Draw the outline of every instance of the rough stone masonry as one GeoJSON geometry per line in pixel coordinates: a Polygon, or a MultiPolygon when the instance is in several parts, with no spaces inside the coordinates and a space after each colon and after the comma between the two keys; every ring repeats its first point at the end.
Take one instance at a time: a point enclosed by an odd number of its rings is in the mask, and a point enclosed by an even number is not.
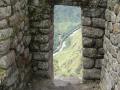
{"type": "Polygon", "coordinates": [[[39,77],[45,79],[54,79],[53,72],[54,74],[53,63],[53,36],[54,32],[53,25],[53,14],[54,5],[65,5],[80,6],[82,10],[82,23],[83,27],[82,31],[83,37],[83,57],[84,55],[83,62],[83,78],[84,82],[100,80],[101,90],[120,90],[120,61],[120,33],[120,1],[118,0],[63,0],[59,1],[55,0],[0,0],[0,90],[23,90],[29,80],[30,81],[31,77],[39,77]]]}

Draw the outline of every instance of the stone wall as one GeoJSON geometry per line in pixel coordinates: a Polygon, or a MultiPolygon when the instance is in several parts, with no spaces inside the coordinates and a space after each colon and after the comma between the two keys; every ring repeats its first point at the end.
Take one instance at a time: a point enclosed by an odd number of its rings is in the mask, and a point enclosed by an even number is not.
{"type": "Polygon", "coordinates": [[[97,7],[92,6],[88,8],[83,8],[82,11],[83,9],[83,13],[82,17],[83,15],[82,21],[83,29],[82,33],[83,31],[83,47],[84,45],[83,54],[83,65],[84,69],[83,74],[83,79],[86,80],[100,80],[101,72],[101,62],[103,58],[104,54],[103,45],[103,39],[105,28],[105,18],[104,20],[106,5],[106,0],[103,1],[103,2],[97,5],[97,7]]]}
{"type": "Polygon", "coordinates": [[[46,0],[31,0],[30,2],[29,15],[30,13],[29,19],[30,17],[30,32],[32,36],[31,44],[30,45],[30,49],[32,53],[32,64],[33,74],[35,77],[46,78],[52,79],[53,77],[53,64],[52,60],[53,54],[52,55],[53,51],[53,35],[52,18],[52,10],[54,10],[50,8],[52,8],[50,4],[51,3],[46,0]]]}
{"type": "Polygon", "coordinates": [[[53,79],[54,75],[53,74],[53,33],[54,33],[53,26],[53,5],[60,4],[76,6],[81,6],[82,10],[83,38],[83,66],[84,70],[83,78],[85,81],[92,80],[100,80],[101,76],[101,90],[120,90],[120,69],[119,71],[120,65],[120,59],[119,61],[120,53],[120,38],[120,10],[120,4],[119,0],[100,0],[102,2],[95,2],[99,0],[93,0],[94,1],[91,5],[90,0],[62,0],[62,2],[54,1],[56,2],[49,2],[53,0],[48,0],[35,0],[22,0],[1,0],[0,3],[0,90],[6,89],[7,90],[18,90],[16,89],[22,90],[26,83],[29,79],[32,73],[34,77],[46,78],[53,79]],[[102,73],[100,72],[102,68],[102,73]],[[29,9],[28,7],[29,4],[29,9]],[[106,8],[107,5],[107,10],[106,8]]]}
{"type": "Polygon", "coordinates": [[[27,81],[27,80],[31,74],[30,73],[31,68],[30,64],[31,56],[29,52],[29,48],[28,47],[31,39],[29,34],[28,32],[29,24],[29,20],[27,16],[28,15],[28,11],[27,0],[0,0],[0,90],[16,90],[18,89],[23,90],[22,88],[25,84],[27,81]]]}
{"type": "Polygon", "coordinates": [[[30,24],[30,30],[32,37],[31,43],[30,45],[30,49],[32,53],[32,61],[33,75],[50,78],[53,78],[53,59],[52,61],[53,54],[52,56],[53,50],[53,32],[54,34],[53,25],[53,6],[56,5],[60,4],[76,6],[82,6],[83,13],[82,16],[84,16],[83,19],[83,48],[84,46],[83,55],[84,57],[83,62],[84,74],[83,76],[84,80],[98,80],[100,79],[101,67],[101,61],[103,58],[104,53],[103,50],[103,39],[105,26],[105,22],[104,17],[106,6],[106,0],[104,0],[95,7],[96,5],[96,3],[89,5],[89,2],[85,0],[81,1],[77,0],[65,0],[61,1],[49,2],[45,0],[31,0],[29,4],[30,4],[29,12],[30,24]]]}
{"type": "Polygon", "coordinates": [[[101,89],[104,90],[120,90],[120,1],[118,0],[108,0],[107,5],[106,13],[105,17],[106,21],[106,25],[104,26],[106,26],[104,39],[104,48],[105,52],[104,59],[102,63],[102,68],[101,85],[101,89]]]}

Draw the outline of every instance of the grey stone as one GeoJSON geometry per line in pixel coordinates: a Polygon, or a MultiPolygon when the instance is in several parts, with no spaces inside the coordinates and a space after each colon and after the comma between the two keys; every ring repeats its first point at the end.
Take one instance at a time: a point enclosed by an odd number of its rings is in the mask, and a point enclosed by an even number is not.
{"type": "Polygon", "coordinates": [[[107,29],[105,29],[105,36],[108,38],[110,38],[110,31],[107,29]]]}
{"type": "Polygon", "coordinates": [[[0,56],[8,52],[10,48],[10,39],[6,39],[8,40],[2,41],[0,43],[0,56]]]}
{"type": "Polygon", "coordinates": [[[117,58],[118,63],[120,63],[120,51],[118,51],[117,58]]]}
{"type": "Polygon", "coordinates": [[[45,70],[37,70],[34,74],[35,77],[42,78],[40,77],[45,78],[49,79],[50,77],[49,72],[45,70]]]}
{"type": "MultiPolygon", "coordinates": [[[[117,16],[116,21],[118,23],[120,23],[120,11],[117,16]]],[[[119,10],[118,9],[118,11],[119,11],[119,10]]]]}
{"type": "Polygon", "coordinates": [[[48,61],[49,59],[49,52],[34,52],[33,55],[33,60],[48,61]]]}
{"type": "Polygon", "coordinates": [[[106,20],[109,21],[110,21],[114,23],[116,22],[116,16],[114,12],[107,9],[105,13],[106,20]]]}
{"type": "Polygon", "coordinates": [[[43,34],[49,34],[50,33],[50,29],[41,29],[37,32],[41,32],[43,34]]]}
{"type": "Polygon", "coordinates": [[[87,26],[90,26],[92,22],[90,18],[86,17],[82,17],[82,25],[85,26],[83,25],[87,26]]]}
{"type": "Polygon", "coordinates": [[[83,46],[89,48],[90,48],[94,46],[94,43],[92,38],[83,37],[83,46]]]}
{"type": "Polygon", "coordinates": [[[15,66],[15,53],[16,52],[12,51],[2,57],[0,59],[0,67],[5,69],[9,68],[13,63],[15,66]]]}
{"type": "Polygon", "coordinates": [[[94,67],[95,63],[94,59],[86,58],[84,56],[83,61],[83,65],[84,69],[90,69],[94,67]]]}
{"type": "Polygon", "coordinates": [[[44,28],[47,29],[45,28],[50,28],[50,21],[48,20],[44,20],[40,22],[32,22],[31,26],[34,27],[44,28]]]}
{"type": "Polygon", "coordinates": [[[3,0],[5,1],[1,0],[0,2],[0,6],[6,6],[10,5],[10,0],[3,0]]]}
{"type": "Polygon", "coordinates": [[[41,44],[40,47],[40,51],[44,52],[48,52],[50,49],[49,43],[45,44],[41,44]]]}
{"type": "Polygon", "coordinates": [[[97,9],[95,8],[90,9],[86,8],[84,9],[83,10],[83,15],[87,17],[91,17],[95,18],[99,17],[103,17],[104,14],[103,14],[105,10],[102,8],[97,9]]]}
{"type": "Polygon", "coordinates": [[[115,34],[111,33],[110,36],[111,43],[116,46],[117,45],[120,43],[120,34],[115,34]]]}
{"type": "Polygon", "coordinates": [[[104,59],[96,59],[95,64],[95,68],[100,69],[101,69],[102,65],[102,60],[104,59]]]}
{"type": "Polygon", "coordinates": [[[0,21],[0,28],[6,28],[8,26],[7,21],[8,20],[4,19],[0,21]]]}
{"type": "Polygon", "coordinates": [[[34,40],[39,42],[40,43],[48,43],[49,39],[49,36],[47,35],[37,35],[34,40]]]}
{"type": "Polygon", "coordinates": [[[94,48],[84,48],[83,51],[83,56],[86,57],[94,58],[97,57],[97,50],[94,48]]]}
{"type": "Polygon", "coordinates": [[[29,45],[32,38],[31,36],[24,36],[23,38],[23,42],[25,46],[28,46],[29,45]]]}
{"type": "Polygon", "coordinates": [[[25,48],[24,51],[24,57],[27,58],[31,55],[30,54],[29,48],[25,48]]]}
{"type": "Polygon", "coordinates": [[[118,0],[110,0],[107,2],[107,6],[110,10],[114,10],[115,3],[116,5],[118,2],[118,0]]]}
{"type": "Polygon", "coordinates": [[[12,41],[10,45],[10,48],[14,49],[15,48],[16,48],[18,44],[18,39],[16,35],[15,37],[11,39],[12,41]]]}
{"type": "Polygon", "coordinates": [[[105,51],[104,52],[104,48],[100,48],[99,47],[98,52],[100,55],[104,55],[105,51]]]}
{"type": "Polygon", "coordinates": [[[114,56],[112,57],[117,57],[118,49],[119,51],[118,47],[115,46],[111,44],[109,48],[110,53],[114,56]]]}
{"type": "Polygon", "coordinates": [[[109,30],[110,33],[112,33],[113,29],[113,23],[111,22],[107,22],[107,26],[106,29],[109,30]]]}
{"type": "Polygon", "coordinates": [[[0,32],[0,40],[2,40],[7,39],[11,37],[13,33],[13,29],[12,28],[9,28],[5,29],[1,29],[0,32]]]}
{"type": "Polygon", "coordinates": [[[0,19],[6,18],[7,17],[11,15],[11,6],[6,6],[8,7],[0,7],[0,19]]]}
{"type": "Polygon", "coordinates": [[[95,48],[99,48],[103,47],[103,39],[94,39],[94,43],[95,41],[94,46],[95,48]]]}
{"type": "Polygon", "coordinates": [[[48,70],[49,67],[48,62],[38,62],[38,67],[39,69],[48,70]]]}
{"type": "Polygon", "coordinates": [[[103,28],[104,30],[105,26],[105,20],[100,18],[92,18],[92,23],[93,27],[103,28]]]}
{"type": "Polygon", "coordinates": [[[10,86],[14,84],[15,84],[16,80],[17,82],[19,72],[18,71],[17,69],[14,73],[9,76],[6,80],[6,86],[10,86]]]}
{"type": "Polygon", "coordinates": [[[83,72],[83,78],[86,80],[99,80],[100,78],[101,73],[100,69],[85,69],[83,72]]]}
{"type": "Polygon", "coordinates": [[[96,28],[87,27],[83,27],[83,36],[93,38],[99,38],[103,37],[104,33],[104,31],[100,29],[96,28]]]}

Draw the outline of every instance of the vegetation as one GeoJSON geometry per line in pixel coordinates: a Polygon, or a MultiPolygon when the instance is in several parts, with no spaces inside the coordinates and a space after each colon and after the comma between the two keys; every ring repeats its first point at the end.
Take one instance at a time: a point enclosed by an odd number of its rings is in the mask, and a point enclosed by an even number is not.
{"type": "Polygon", "coordinates": [[[54,52],[60,44],[60,41],[62,41],[62,47],[60,47],[60,51],[59,49],[57,53],[54,53],[54,65],[55,75],[58,76],[76,76],[80,77],[82,74],[82,60],[81,62],[82,54],[82,50],[81,52],[82,46],[82,36],[81,31],[80,29],[76,31],[77,30],[73,29],[81,23],[81,19],[80,14],[81,13],[80,8],[76,7],[72,8],[74,7],[69,6],[65,7],[60,5],[56,7],[55,6],[54,17],[54,31],[55,29],[54,34],[54,52]]]}
{"type": "Polygon", "coordinates": [[[69,37],[65,40],[66,44],[66,48],[65,46],[64,49],[56,54],[54,56],[54,61],[55,75],[66,76],[76,76],[80,77],[82,74],[82,59],[81,61],[82,55],[82,39],[81,41],[82,37],[81,32],[79,29],[78,31],[76,31],[73,35],[69,37]]]}

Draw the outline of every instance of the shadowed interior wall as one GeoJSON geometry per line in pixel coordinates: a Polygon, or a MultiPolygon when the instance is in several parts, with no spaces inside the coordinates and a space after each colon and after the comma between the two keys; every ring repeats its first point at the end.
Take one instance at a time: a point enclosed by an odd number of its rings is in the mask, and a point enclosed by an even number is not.
{"type": "Polygon", "coordinates": [[[52,15],[53,11],[52,7],[48,1],[46,0],[31,0],[30,5],[29,11],[30,17],[29,15],[30,21],[30,30],[32,37],[31,43],[30,45],[30,49],[32,53],[32,62],[33,74],[36,76],[46,78],[53,78],[53,61],[52,63],[53,55],[53,28],[52,23],[53,25],[52,19],[52,15]]]}
{"type": "Polygon", "coordinates": [[[20,89],[22,90],[22,87],[24,87],[29,78],[31,74],[30,75],[31,65],[31,55],[29,52],[29,45],[31,38],[31,37],[29,34],[29,27],[28,10],[28,0],[0,0],[0,90],[3,90],[3,88],[6,90],[13,90],[20,89]],[[1,82],[2,80],[2,84],[1,82]]]}
{"type": "Polygon", "coordinates": [[[104,53],[103,50],[103,40],[105,24],[104,15],[106,7],[106,0],[97,5],[97,9],[96,6],[94,9],[94,4],[92,5],[91,3],[91,8],[86,6],[90,6],[88,1],[84,1],[68,0],[70,1],[65,0],[60,2],[51,2],[51,3],[45,0],[40,0],[42,1],[36,0],[30,2],[30,11],[29,9],[30,15],[30,29],[32,37],[32,40],[30,46],[33,57],[32,58],[32,67],[35,75],[47,77],[53,77],[53,62],[52,58],[53,40],[53,33],[54,31],[52,27],[53,21],[53,8],[52,8],[56,3],[56,5],[60,4],[76,6],[81,6],[83,12],[82,17],[83,15],[83,31],[82,29],[83,35],[83,47],[84,47],[83,52],[83,56],[84,56],[83,60],[84,66],[83,64],[84,70],[84,74],[83,76],[84,80],[98,80],[100,79],[101,71],[101,61],[103,58],[104,53]]]}

